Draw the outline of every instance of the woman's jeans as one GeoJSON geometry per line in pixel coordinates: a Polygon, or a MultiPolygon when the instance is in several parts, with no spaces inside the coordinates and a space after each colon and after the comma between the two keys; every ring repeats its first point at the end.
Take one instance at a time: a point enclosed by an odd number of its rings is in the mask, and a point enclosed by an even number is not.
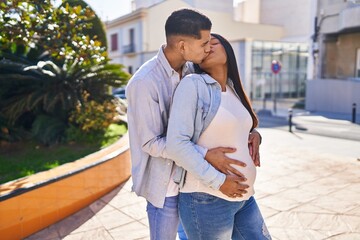
{"type": "Polygon", "coordinates": [[[196,193],[180,193],[179,200],[179,206],[180,218],[187,236],[189,240],[210,240],[212,239],[227,240],[231,239],[236,240],[249,239],[253,240],[272,239],[268,231],[256,202],[252,196],[249,200],[238,202],[232,202],[204,193],[194,192],[196,193]]]}
{"type": "Polygon", "coordinates": [[[179,238],[181,240],[187,240],[186,236],[181,225],[179,225],[178,204],[178,195],[173,197],[166,197],[165,199],[164,208],[158,208],[154,206],[149,202],[147,202],[147,212],[149,221],[150,235],[150,240],[175,240],[178,230],[179,238]]]}

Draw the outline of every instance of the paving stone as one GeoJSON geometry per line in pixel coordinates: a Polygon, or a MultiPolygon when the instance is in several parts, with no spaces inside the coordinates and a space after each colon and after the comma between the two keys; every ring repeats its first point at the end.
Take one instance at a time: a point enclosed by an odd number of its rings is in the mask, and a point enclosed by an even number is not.
{"type": "Polygon", "coordinates": [[[144,198],[140,197],[139,197],[133,192],[127,192],[125,193],[124,193],[114,197],[108,204],[114,207],[115,208],[120,209],[124,207],[125,206],[127,206],[145,201],[144,198]]]}
{"type": "Polygon", "coordinates": [[[273,228],[270,232],[272,236],[273,240],[314,240],[327,239],[328,235],[325,233],[320,231],[312,230],[295,229],[279,228],[273,228]]]}
{"type": "MultiPolygon", "coordinates": [[[[72,232],[73,233],[84,232],[93,231],[91,230],[96,230],[103,227],[102,223],[95,217],[92,217],[92,218],[88,220],[72,232]]],[[[64,236],[63,234],[62,236],[64,236]]]]}
{"type": "Polygon", "coordinates": [[[79,233],[71,234],[63,238],[63,240],[114,240],[110,234],[103,228],[99,228],[97,229],[91,230],[84,232],[79,233]]]}
{"type": "Polygon", "coordinates": [[[60,237],[64,237],[71,233],[84,225],[85,228],[89,228],[90,229],[95,228],[101,226],[96,224],[96,220],[91,219],[94,215],[90,208],[85,208],[72,215],[65,219],[55,224],[55,226],[60,236],[60,237]]]}
{"type": "Polygon", "coordinates": [[[328,210],[333,211],[339,214],[342,214],[356,207],[353,202],[343,199],[342,201],[332,197],[331,195],[327,196],[324,196],[314,199],[311,203],[314,205],[328,210]]]}
{"type": "Polygon", "coordinates": [[[127,240],[144,239],[150,239],[149,236],[149,232],[148,227],[137,221],[135,221],[119,227],[109,230],[110,235],[115,239],[127,240]]]}
{"type": "Polygon", "coordinates": [[[329,240],[356,240],[360,239],[360,233],[343,233],[341,234],[327,238],[329,240]]]}
{"type": "Polygon", "coordinates": [[[132,218],[136,220],[140,220],[146,217],[147,217],[146,210],[146,202],[144,201],[140,202],[135,204],[129,205],[120,209],[120,211],[124,213],[132,218]]]}
{"type": "Polygon", "coordinates": [[[115,209],[114,207],[109,204],[108,204],[101,199],[97,201],[96,201],[90,205],[89,206],[89,207],[94,214],[98,214],[105,213],[110,211],[114,211],[115,209]]]}
{"type": "Polygon", "coordinates": [[[276,194],[277,196],[282,198],[291,200],[295,201],[299,203],[306,203],[317,198],[318,196],[316,193],[304,190],[300,190],[297,188],[292,188],[287,190],[286,190],[276,194]]]}
{"type": "Polygon", "coordinates": [[[124,225],[125,225],[130,222],[134,221],[134,219],[123,213],[119,211],[115,210],[113,211],[104,213],[96,215],[96,218],[101,222],[104,227],[108,230],[124,225]]]}
{"type": "Polygon", "coordinates": [[[281,196],[276,195],[272,195],[258,200],[259,204],[265,205],[266,207],[279,211],[288,211],[294,208],[300,206],[298,205],[302,204],[294,200],[289,199],[281,198],[281,196]]]}
{"type": "Polygon", "coordinates": [[[51,225],[51,226],[32,235],[24,239],[25,240],[40,240],[38,239],[47,240],[60,240],[60,236],[59,233],[58,233],[55,225],[51,225]]]}

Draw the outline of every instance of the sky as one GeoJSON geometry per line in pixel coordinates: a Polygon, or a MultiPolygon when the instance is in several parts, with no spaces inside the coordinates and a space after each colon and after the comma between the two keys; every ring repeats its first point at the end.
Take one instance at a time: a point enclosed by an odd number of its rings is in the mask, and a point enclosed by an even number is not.
{"type": "MultiPolygon", "coordinates": [[[[129,13],[131,12],[131,0],[85,0],[91,7],[95,12],[101,19],[103,21],[112,20],[119,17],[129,13]]],[[[57,4],[61,4],[61,0],[55,0],[56,5],[57,4]]]]}
{"type": "Polygon", "coordinates": [[[85,0],[103,21],[112,20],[118,17],[122,16],[131,12],[131,0],[85,0]]]}

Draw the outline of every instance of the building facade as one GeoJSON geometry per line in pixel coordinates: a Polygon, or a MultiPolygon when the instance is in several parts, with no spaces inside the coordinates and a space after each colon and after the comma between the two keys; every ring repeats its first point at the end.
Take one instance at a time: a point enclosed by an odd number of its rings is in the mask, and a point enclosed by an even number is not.
{"type": "Polygon", "coordinates": [[[312,111],[319,111],[352,114],[353,104],[360,106],[360,8],[360,0],[317,0],[317,5],[314,19],[312,51],[313,69],[311,77],[307,83],[306,109],[312,111]]]}
{"type": "Polygon", "coordinates": [[[226,0],[220,1],[214,0],[133,0],[134,11],[129,14],[106,23],[109,45],[109,57],[115,62],[125,65],[129,73],[133,73],[146,61],[155,55],[161,45],[165,43],[165,34],[164,27],[166,19],[174,10],[186,7],[196,9],[208,16],[213,24],[212,31],[221,34],[229,40],[233,47],[238,61],[240,74],[246,90],[252,98],[262,98],[276,95],[278,97],[300,97],[304,95],[307,71],[306,70],[308,51],[307,47],[310,33],[311,0],[292,1],[292,11],[289,11],[288,0],[261,0],[241,1],[226,0]],[[276,76],[279,80],[275,84],[271,70],[271,61],[275,58],[282,62],[282,71],[276,76]],[[283,21],[290,18],[294,15],[301,15],[303,19],[300,23],[295,21],[283,21]]]}

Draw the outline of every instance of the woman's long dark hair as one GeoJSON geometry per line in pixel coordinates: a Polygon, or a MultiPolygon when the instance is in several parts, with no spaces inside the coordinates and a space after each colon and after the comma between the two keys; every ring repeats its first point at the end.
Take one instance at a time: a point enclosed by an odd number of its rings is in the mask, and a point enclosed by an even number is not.
{"type": "MultiPolygon", "coordinates": [[[[245,92],[242,84],[240,78],[236,60],[235,55],[233,49],[231,45],[225,38],[218,34],[212,33],[211,34],[211,35],[220,41],[220,42],[224,48],[227,56],[228,73],[228,78],[230,78],[234,85],[234,88],[242,103],[248,111],[252,117],[253,123],[251,130],[257,127],[259,122],[257,117],[253,109],[252,108],[251,103],[245,92]]],[[[194,64],[196,73],[203,73],[204,71],[196,64],[194,64]]]]}

